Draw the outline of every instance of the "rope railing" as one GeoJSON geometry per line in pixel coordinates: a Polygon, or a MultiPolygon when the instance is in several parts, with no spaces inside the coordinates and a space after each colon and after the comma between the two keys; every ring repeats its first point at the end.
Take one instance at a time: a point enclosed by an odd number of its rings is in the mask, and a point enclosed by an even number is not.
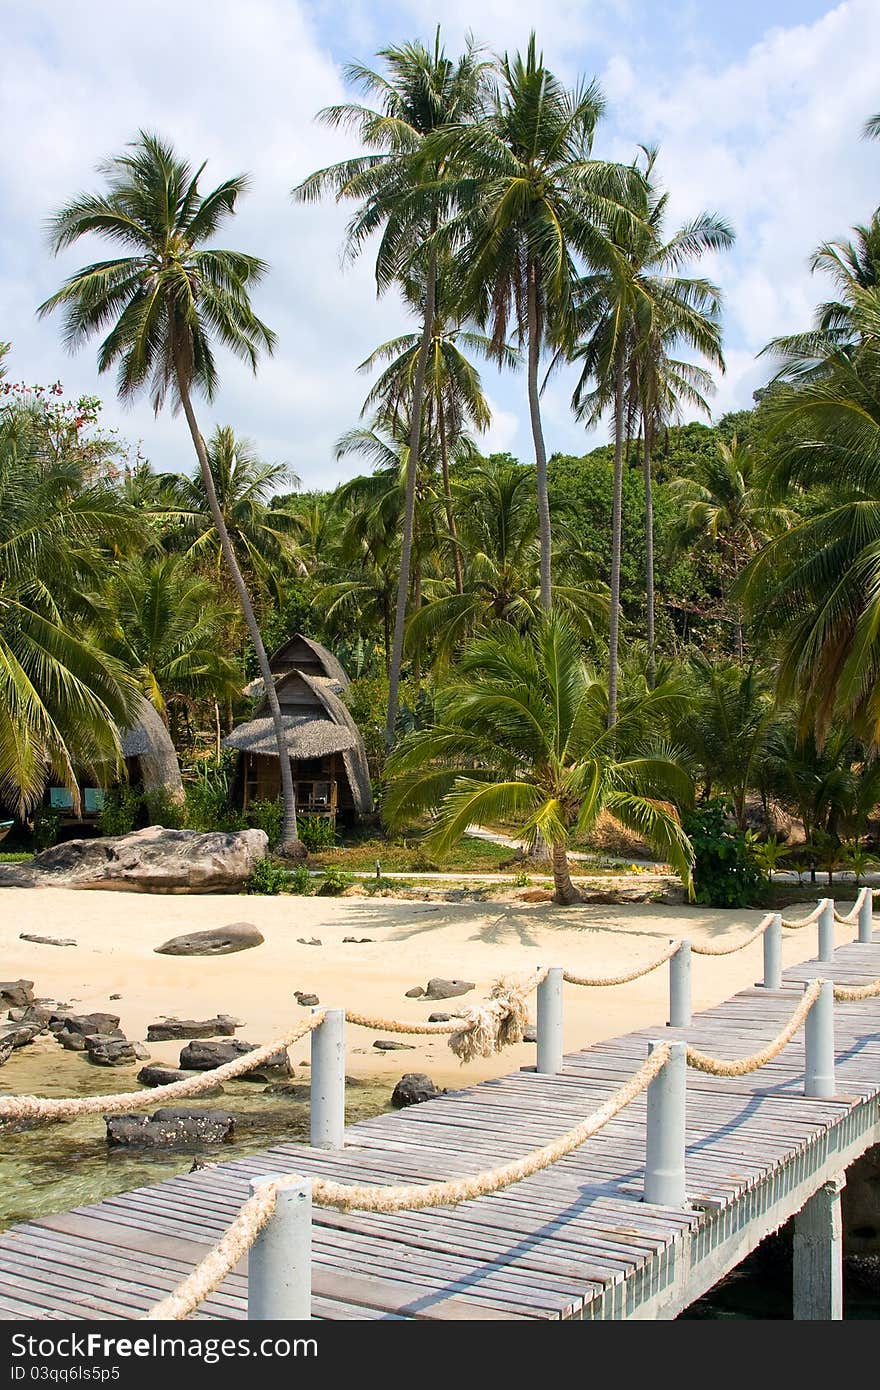
{"type": "Polygon", "coordinates": [[[801,1001],[787,1023],[775,1038],[762,1049],[749,1056],[733,1060],[718,1059],[688,1045],[686,1053],[687,1063],[693,1069],[716,1076],[731,1077],[742,1076],[758,1070],[779,1055],[804,1025],[811,1010],[819,997],[823,982],[817,980],[810,983],[801,1001]]]}
{"type": "Polygon", "coordinates": [[[681,943],[673,939],[660,955],[647,964],[629,972],[615,976],[597,977],[579,976],[565,970],[563,977],[565,982],[576,986],[589,987],[597,987],[614,986],[632,982],[651,973],[669,960],[679,949],[681,943]]]}
{"type": "Polygon", "coordinates": [[[766,915],[755,929],[743,940],[731,946],[716,945],[712,943],[691,943],[691,948],[694,954],[710,957],[721,957],[737,953],[746,948],[762,936],[774,922],[776,914],[771,912],[766,915]]]}

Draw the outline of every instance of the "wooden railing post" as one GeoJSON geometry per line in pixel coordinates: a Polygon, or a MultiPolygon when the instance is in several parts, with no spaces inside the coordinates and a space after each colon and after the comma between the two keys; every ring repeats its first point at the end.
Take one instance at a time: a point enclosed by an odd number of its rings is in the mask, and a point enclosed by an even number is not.
{"type": "Polygon", "coordinates": [[[861,899],[859,903],[858,920],[858,941],[863,944],[871,944],[873,937],[873,891],[868,885],[861,890],[861,899]]]}
{"type": "Polygon", "coordinates": [[[314,1010],[324,1014],[321,1023],[311,1032],[310,1141],[313,1147],[342,1148],[344,1144],[345,1114],[345,1012],[341,1009],[314,1010]]]}
{"type": "MultiPolygon", "coordinates": [[[[304,1178],[279,1190],[274,1212],[253,1243],[248,1254],[248,1320],[302,1320],[311,1318],[311,1179],[304,1178]]],[[[279,1179],[280,1174],[251,1180],[251,1193],[255,1194],[264,1186],[279,1179]]]]}
{"type": "Polygon", "coordinates": [[[676,952],[669,958],[669,1014],[668,1025],[674,1027],[685,1027],[690,1025],[692,1020],[691,968],[691,944],[689,940],[681,940],[676,952]]]}
{"type": "Polygon", "coordinates": [[[764,971],[763,988],[777,990],[782,987],[782,930],[781,913],[774,913],[772,918],[763,935],[763,951],[764,971]]]}
{"type": "Polygon", "coordinates": [[[670,1058],[648,1088],[647,1097],[646,1158],[644,1193],[644,1201],[672,1207],[686,1206],[685,1184],[687,1044],[683,1041],[668,1043],[656,1040],[648,1044],[649,1055],[658,1047],[670,1047],[670,1058]]]}
{"type": "Polygon", "coordinates": [[[537,1045],[536,1072],[544,1074],[556,1074],[562,1070],[564,1050],[563,995],[563,967],[549,968],[547,976],[537,987],[537,1045]]]}
{"type": "Polygon", "coordinates": [[[835,1094],[834,984],[832,980],[823,980],[819,994],[807,1017],[805,1028],[805,1096],[814,1098],[831,1099],[835,1094]]]}
{"type": "Polygon", "coordinates": [[[830,898],[823,898],[821,904],[821,909],[818,921],[818,959],[822,962],[832,962],[834,950],[835,908],[834,900],[830,898]]]}

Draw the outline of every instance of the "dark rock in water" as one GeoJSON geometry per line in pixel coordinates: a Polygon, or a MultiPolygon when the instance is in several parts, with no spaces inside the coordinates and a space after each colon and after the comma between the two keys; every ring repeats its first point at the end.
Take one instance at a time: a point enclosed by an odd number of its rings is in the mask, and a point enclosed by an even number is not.
{"type": "MultiPolygon", "coordinates": [[[[192,1041],[180,1053],[180,1069],[203,1071],[212,1070],[248,1052],[255,1050],[258,1046],[239,1039],[232,1039],[226,1042],[192,1041]]],[[[267,1081],[284,1078],[292,1075],[292,1068],[286,1051],[282,1049],[255,1070],[244,1074],[247,1079],[267,1081]]]]}
{"type": "Polygon", "coordinates": [[[255,925],[245,922],[236,922],[225,926],[176,936],[155,949],[155,953],[178,956],[213,956],[234,953],[255,947],[264,942],[264,937],[255,925]]]}
{"type": "Polygon", "coordinates": [[[419,986],[416,986],[405,992],[405,997],[410,998],[420,998],[425,995],[425,991],[423,987],[419,986]]]}
{"type": "Polygon", "coordinates": [[[172,1018],[148,1025],[147,1042],[194,1039],[216,1036],[232,1036],[240,1023],[229,1015],[218,1015],[214,1018],[202,1021],[172,1018]]]}
{"type": "Polygon", "coordinates": [[[85,1038],[82,1034],[71,1032],[66,1029],[55,1033],[56,1040],[67,1050],[78,1051],[85,1051],[86,1047],[85,1038]]]}
{"type": "Polygon", "coordinates": [[[151,826],[126,835],[66,841],[40,853],[27,865],[15,866],[16,872],[4,873],[2,882],[14,886],[65,886],[75,888],[102,888],[156,893],[219,892],[235,891],[246,882],[258,862],[265,858],[269,842],[264,830],[251,829],[229,832],[199,832],[151,826]]]}
{"type": "Polygon", "coordinates": [[[445,1093],[436,1088],[431,1078],[425,1074],[409,1073],[404,1075],[394,1088],[391,1099],[391,1104],[396,1108],[404,1108],[436,1098],[445,1093]]]}
{"type": "Polygon", "coordinates": [[[69,938],[57,938],[33,934],[19,933],[19,939],[38,944],[45,944],[54,946],[71,947],[77,946],[77,940],[69,938]]]}
{"type": "Polygon", "coordinates": [[[13,1049],[17,1049],[28,1044],[45,1029],[38,1023],[13,1023],[3,1026],[0,1030],[0,1040],[11,1043],[13,1049]]]}
{"type": "Polygon", "coordinates": [[[294,996],[300,1006],[307,1007],[315,1007],[319,1005],[320,1001],[318,995],[313,993],[307,993],[300,991],[295,991],[294,996]]]}
{"type": "Polygon", "coordinates": [[[400,1050],[415,1050],[414,1045],[395,1040],[376,1040],[373,1044],[374,1048],[385,1051],[400,1050]]]}
{"type": "Polygon", "coordinates": [[[436,1012],[429,1015],[428,1021],[432,1023],[443,1023],[451,1021],[451,1014],[440,1012],[436,1012]]]}
{"type": "Polygon", "coordinates": [[[86,1015],[68,1014],[62,1021],[62,1026],[69,1032],[79,1033],[85,1035],[111,1035],[118,1030],[120,1020],[118,1016],[106,1013],[95,1013],[86,1015]]]}
{"type": "Polygon", "coordinates": [[[537,1043],[537,1028],[533,1025],[525,1027],[523,1034],[523,1041],[529,1043],[537,1043]]]}
{"type": "Polygon", "coordinates": [[[143,1061],[149,1061],[151,1054],[148,1048],[143,1044],[139,1042],[133,1042],[131,1045],[137,1059],[143,1061]]]}
{"type": "Polygon", "coordinates": [[[33,1002],[33,981],[20,979],[16,981],[0,982],[0,1008],[15,1007],[25,1007],[33,1002]]]}
{"type": "Polygon", "coordinates": [[[311,1089],[309,1084],[273,1083],[266,1086],[263,1093],[267,1095],[276,1096],[299,1102],[309,1102],[311,1089]]]}
{"type": "MultiPolygon", "coordinates": [[[[142,1085],[150,1087],[157,1087],[191,1078],[202,1074],[195,1071],[181,1070],[154,1064],[150,1064],[142,1068],[137,1074],[137,1079],[142,1085]]],[[[213,1097],[224,1093],[224,1086],[220,1083],[216,1083],[210,1087],[199,1092],[199,1097],[213,1097]]]]}
{"type": "Polygon", "coordinates": [[[128,1065],[138,1060],[134,1047],[125,1037],[109,1037],[103,1034],[85,1035],[84,1041],[89,1062],[97,1065],[110,1066],[128,1065]]]}
{"type": "Polygon", "coordinates": [[[425,997],[432,1000],[440,1000],[460,996],[474,989],[475,983],[452,979],[432,978],[428,983],[425,993],[425,997]]]}
{"type": "Polygon", "coordinates": [[[12,1040],[8,1038],[0,1037],[0,1066],[2,1066],[9,1058],[14,1050],[12,1040]]]}
{"type": "Polygon", "coordinates": [[[220,1143],[231,1135],[234,1128],[234,1116],[227,1111],[178,1108],[167,1107],[156,1111],[153,1116],[134,1114],[105,1117],[108,1144],[115,1147],[168,1148],[220,1143]]]}
{"type": "Polygon", "coordinates": [[[18,1023],[39,1025],[41,1030],[47,1028],[53,1013],[52,1009],[44,1005],[32,1004],[23,1008],[9,1009],[9,1019],[18,1023]]]}

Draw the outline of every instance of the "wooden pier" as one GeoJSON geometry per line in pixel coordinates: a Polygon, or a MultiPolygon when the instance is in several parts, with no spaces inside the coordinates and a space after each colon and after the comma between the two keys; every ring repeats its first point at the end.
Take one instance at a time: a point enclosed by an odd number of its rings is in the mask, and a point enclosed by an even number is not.
{"type": "MultiPolygon", "coordinates": [[[[765,1235],[805,1208],[803,1241],[822,1228],[824,1193],[831,1209],[847,1166],[880,1140],[880,998],[835,1004],[836,1091],[834,1100],[805,1099],[803,1032],[770,1064],[745,1077],[719,1078],[689,1070],[687,1078],[687,1209],[644,1203],[646,1100],[644,1094],[568,1158],[505,1191],[446,1209],[377,1214],[314,1210],[312,1242],[313,1317],[324,1319],[575,1319],[674,1318],[744,1258],[765,1235]]],[[[784,972],[781,989],[752,988],[695,1017],[689,1028],[649,1028],[566,1054],[559,1075],[522,1071],[351,1126],[339,1151],[290,1144],[13,1227],[0,1237],[0,1318],[136,1319],[174,1288],[224,1232],[260,1174],[300,1173],[362,1184],[432,1181],[490,1168],[550,1141],[608,1098],[644,1062],[649,1038],[682,1039],[717,1056],[735,1058],[771,1040],[793,1013],[807,980],[822,977],[853,986],[880,977],[880,942],[839,947],[830,962],[808,962],[784,972]]],[[[245,1260],[201,1306],[199,1317],[237,1319],[247,1316],[245,1260]]]]}

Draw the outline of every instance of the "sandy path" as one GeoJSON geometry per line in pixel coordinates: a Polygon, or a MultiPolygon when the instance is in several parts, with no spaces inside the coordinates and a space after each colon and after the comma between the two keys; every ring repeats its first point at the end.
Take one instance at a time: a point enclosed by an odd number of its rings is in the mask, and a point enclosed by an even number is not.
{"type": "MultiPolygon", "coordinates": [[[[477,999],[501,974],[530,971],[540,964],[560,964],[582,974],[613,974],[655,956],[671,935],[732,943],[748,934],[763,913],[639,905],[556,908],[547,905],[414,903],[410,901],[196,896],[175,897],[56,889],[5,889],[0,896],[0,979],[33,978],[37,995],[71,1003],[80,1011],[104,1010],[118,1013],[130,1039],[144,1039],[148,1023],[166,1015],[203,1019],[225,1011],[246,1021],[238,1036],[253,1042],[267,1042],[305,1012],[292,999],[295,989],[317,993],[322,1003],[421,1022],[445,1005],[404,998],[406,990],[436,975],[473,980],[477,987],[465,1000],[477,999]],[[171,935],[238,920],[256,923],[267,939],[258,949],[213,959],[158,956],[152,949],[171,935]],[[76,948],[59,948],[20,941],[21,931],[77,938],[76,948]],[[296,937],[320,936],[322,946],[298,945],[296,937]],[[367,944],[341,944],[345,935],[374,938],[367,944]]],[[[665,967],[629,985],[597,990],[566,987],[566,1046],[570,1049],[638,1027],[666,1022],[667,972],[665,967]]],[[[525,1045],[461,1069],[443,1038],[413,1039],[414,1050],[381,1053],[372,1047],[376,1033],[348,1028],[349,1074],[395,1080],[406,1070],[428,1071],[439,1085],[460,1085],[534,1062],[534,1046],[525,1045]]],[[[762,955],[760,941],[734,956],[694,959],[694,1008],[710,1006],[760,978],[762,955]]],[[[785,934],[784,963],[793,964],[816,954],[815,929],[785,934]]],[[[176,1065],[181,1043],[151,1044],[152,1060],[176,1065]]],[[[293,1063],[308,1059],[308,1045],[294,1048],[293,1063]]],[[[838,941],[851,939],[854,930],[839,926],[838,941]]],[[[107,1091],[114,1090],[114,1071],[106,1071],[107,1091]]]]}

